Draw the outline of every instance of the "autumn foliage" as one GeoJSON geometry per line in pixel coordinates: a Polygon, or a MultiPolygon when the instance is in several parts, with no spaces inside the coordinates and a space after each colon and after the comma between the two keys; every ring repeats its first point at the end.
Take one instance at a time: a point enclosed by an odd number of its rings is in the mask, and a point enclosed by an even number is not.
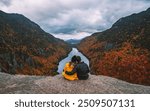
{"type": "Polygon", "coordinates": [[[146,85],[150,85],[150,8],[145,11],[125,17],[121,18],[115,23],[113,24],[111,28],[104,31],[93,34],[82,41],[78,47],[78,49],[86,55],[90,59],[91,73],[93,74],[100,75],[104,75],[117,78],[126,81],[133,83],[146,85]]]}
{"type": "MultiPolygon", "coordinates": [[[[55,75],[57,74],[57,70],[58,64],[60,59],[68,53],[65,51],[63,50],[65,49],[59,48],[53,53],[53,55],[47,57],[41,56],[32,56],[32,60],[35,61],[36,61],[37,64],[38,65],[33,67],[27,64],[26,63],[22,69],[20,69],[18,68],[16,72],[20,74],[31,75],[55,75]]],[[[47,48],[46,50],[48,50],[47,48]]]]}
{"type": "Polygon", "coordinates": [[[57,73],[57,66],[59,62],[60,59],[67,55],[67,54],[71,49],[64,41],[56,38],[52,35],[42,30],[38,25],[27,18],[25,16],[17,14],[10,14],[0,11],[0,72],[4,72],[12,74],[16,74],[37,75],[56,75],[57,73]]]}
{"type": "MultiPolygon", "coordinates": [[[[99,51],[95,51],[89,50],[91,51],[86,51],[88,48],[85,51],[85,47],[82,49],[80,45],[80,50],[83,52],[87,52],[85,53],[89,58],[90,56],[91,69],[93,74],[102,75],[104,75],[116,78],[133,83],[139,84],[150,85],[150,80],[149,82],[150,76],[150,54],[148,50],[139,48],[134,48],[134,46],[130,43],[124,42],[126,43],[123,43],[122,47],[108,51],[103,51],[105,52],[99,51]]],[[[91,47],[96,49],[96,45],[94,43],[91,47]]],[[[101,47],[102,49],[102,46],[101,47]]]]}
{"type": "Polygon", "coordinates": [[[97,74],[98,73],[104,75],[110,76],[124,80],[135,83],[144,84],[150,84],[150,82],[148,78],[150,73],[150,63],[148,51],[143,49],[134,49],[132,45],[129,43],[125,43],[123,47],[121,49],[117,50],[113,50],[109,52],[105,52],[104,55],[101,60],[98,61],[96,66],[94,68],[97,74]]]}

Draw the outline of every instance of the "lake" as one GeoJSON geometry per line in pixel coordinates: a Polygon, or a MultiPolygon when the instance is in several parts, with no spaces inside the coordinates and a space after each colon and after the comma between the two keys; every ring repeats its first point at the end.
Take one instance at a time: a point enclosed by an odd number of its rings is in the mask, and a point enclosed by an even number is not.
{"type": "Polygon", "coordinates": [[[68,55],[68,56],[59,62],[58,68],[57,72],[60,73],[62,73],[64,67],[67,62],[71,61],[71,58],[75,55],[80,56],[83,62],[84,61],[89,67],[89,60],[80,52],[75,48],[72,48],[72,50],[68,55]]]}

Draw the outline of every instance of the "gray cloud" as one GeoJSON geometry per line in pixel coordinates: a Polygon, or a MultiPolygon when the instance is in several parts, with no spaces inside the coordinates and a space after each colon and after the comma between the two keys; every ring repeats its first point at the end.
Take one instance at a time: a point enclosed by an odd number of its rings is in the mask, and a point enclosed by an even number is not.
{"type": "Polygon", "coordinates": [[[101,31],[111,27],[113,23],[117,21],[119,18],[130,15],[130,14],[139,12],[145,10],[149,7],[150,7],[150,1],[148,0],[95,0],[20,0],[1,0],[0,3],[0,9],[7,12],[15,13],[19,13],[23,14],[40,25],[44,30],[54,34],[55,35],[59,37],[67,36],[68,38],[73,36],[78,37],[82,36],[81,34],[83,34],[83,36],[96,32],[97,31],[101,31]]]}
{"type": "Polygon", "coordinates": [[[1,0],[0,2],[0,6],[4,5],[8,6],[11,5],[11,0],[1,0]]]}

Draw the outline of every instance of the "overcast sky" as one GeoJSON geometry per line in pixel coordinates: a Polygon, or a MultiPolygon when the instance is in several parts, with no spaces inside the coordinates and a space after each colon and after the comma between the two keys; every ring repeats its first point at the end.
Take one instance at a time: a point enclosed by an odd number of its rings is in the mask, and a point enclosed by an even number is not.
{"type": "Polygon", "coordinates": [[[63,39],[75,38],[78,39],[82,38],[91,34],[98,31],[102,31],[107,29],[111,27],[113,23],[115,23],[119,18],[127,16],[133,13],[137,13],[146,10],[149,6],[150,8],[150,0],[0,0],[0,10],[10,13],[17,13],[25,15],[27,17],[41,26],[41,28],[57,37],[63,39]]]}

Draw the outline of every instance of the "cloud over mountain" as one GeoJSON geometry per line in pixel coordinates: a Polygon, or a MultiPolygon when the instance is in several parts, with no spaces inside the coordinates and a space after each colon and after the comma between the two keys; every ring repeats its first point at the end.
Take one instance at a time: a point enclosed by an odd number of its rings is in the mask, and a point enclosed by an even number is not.
{"type": "Polygon", "coordinates": [[[63,38],[67,36],[68,38],[83,37],[80,33],[84,33],[84,37],[85,36],[97,31],[101,31],[106,29],[108,28],[121,17],[125,16],[145,10],[149,7],[150,7],[150,1],[148,0],[114,0],[102,0],[33,0],[1,0],[0,3],[0,10],[2,10],[11,13],[20,13],[26,16],[36,22],[46,31],[54,34],[55,36],[63,38]]]}

